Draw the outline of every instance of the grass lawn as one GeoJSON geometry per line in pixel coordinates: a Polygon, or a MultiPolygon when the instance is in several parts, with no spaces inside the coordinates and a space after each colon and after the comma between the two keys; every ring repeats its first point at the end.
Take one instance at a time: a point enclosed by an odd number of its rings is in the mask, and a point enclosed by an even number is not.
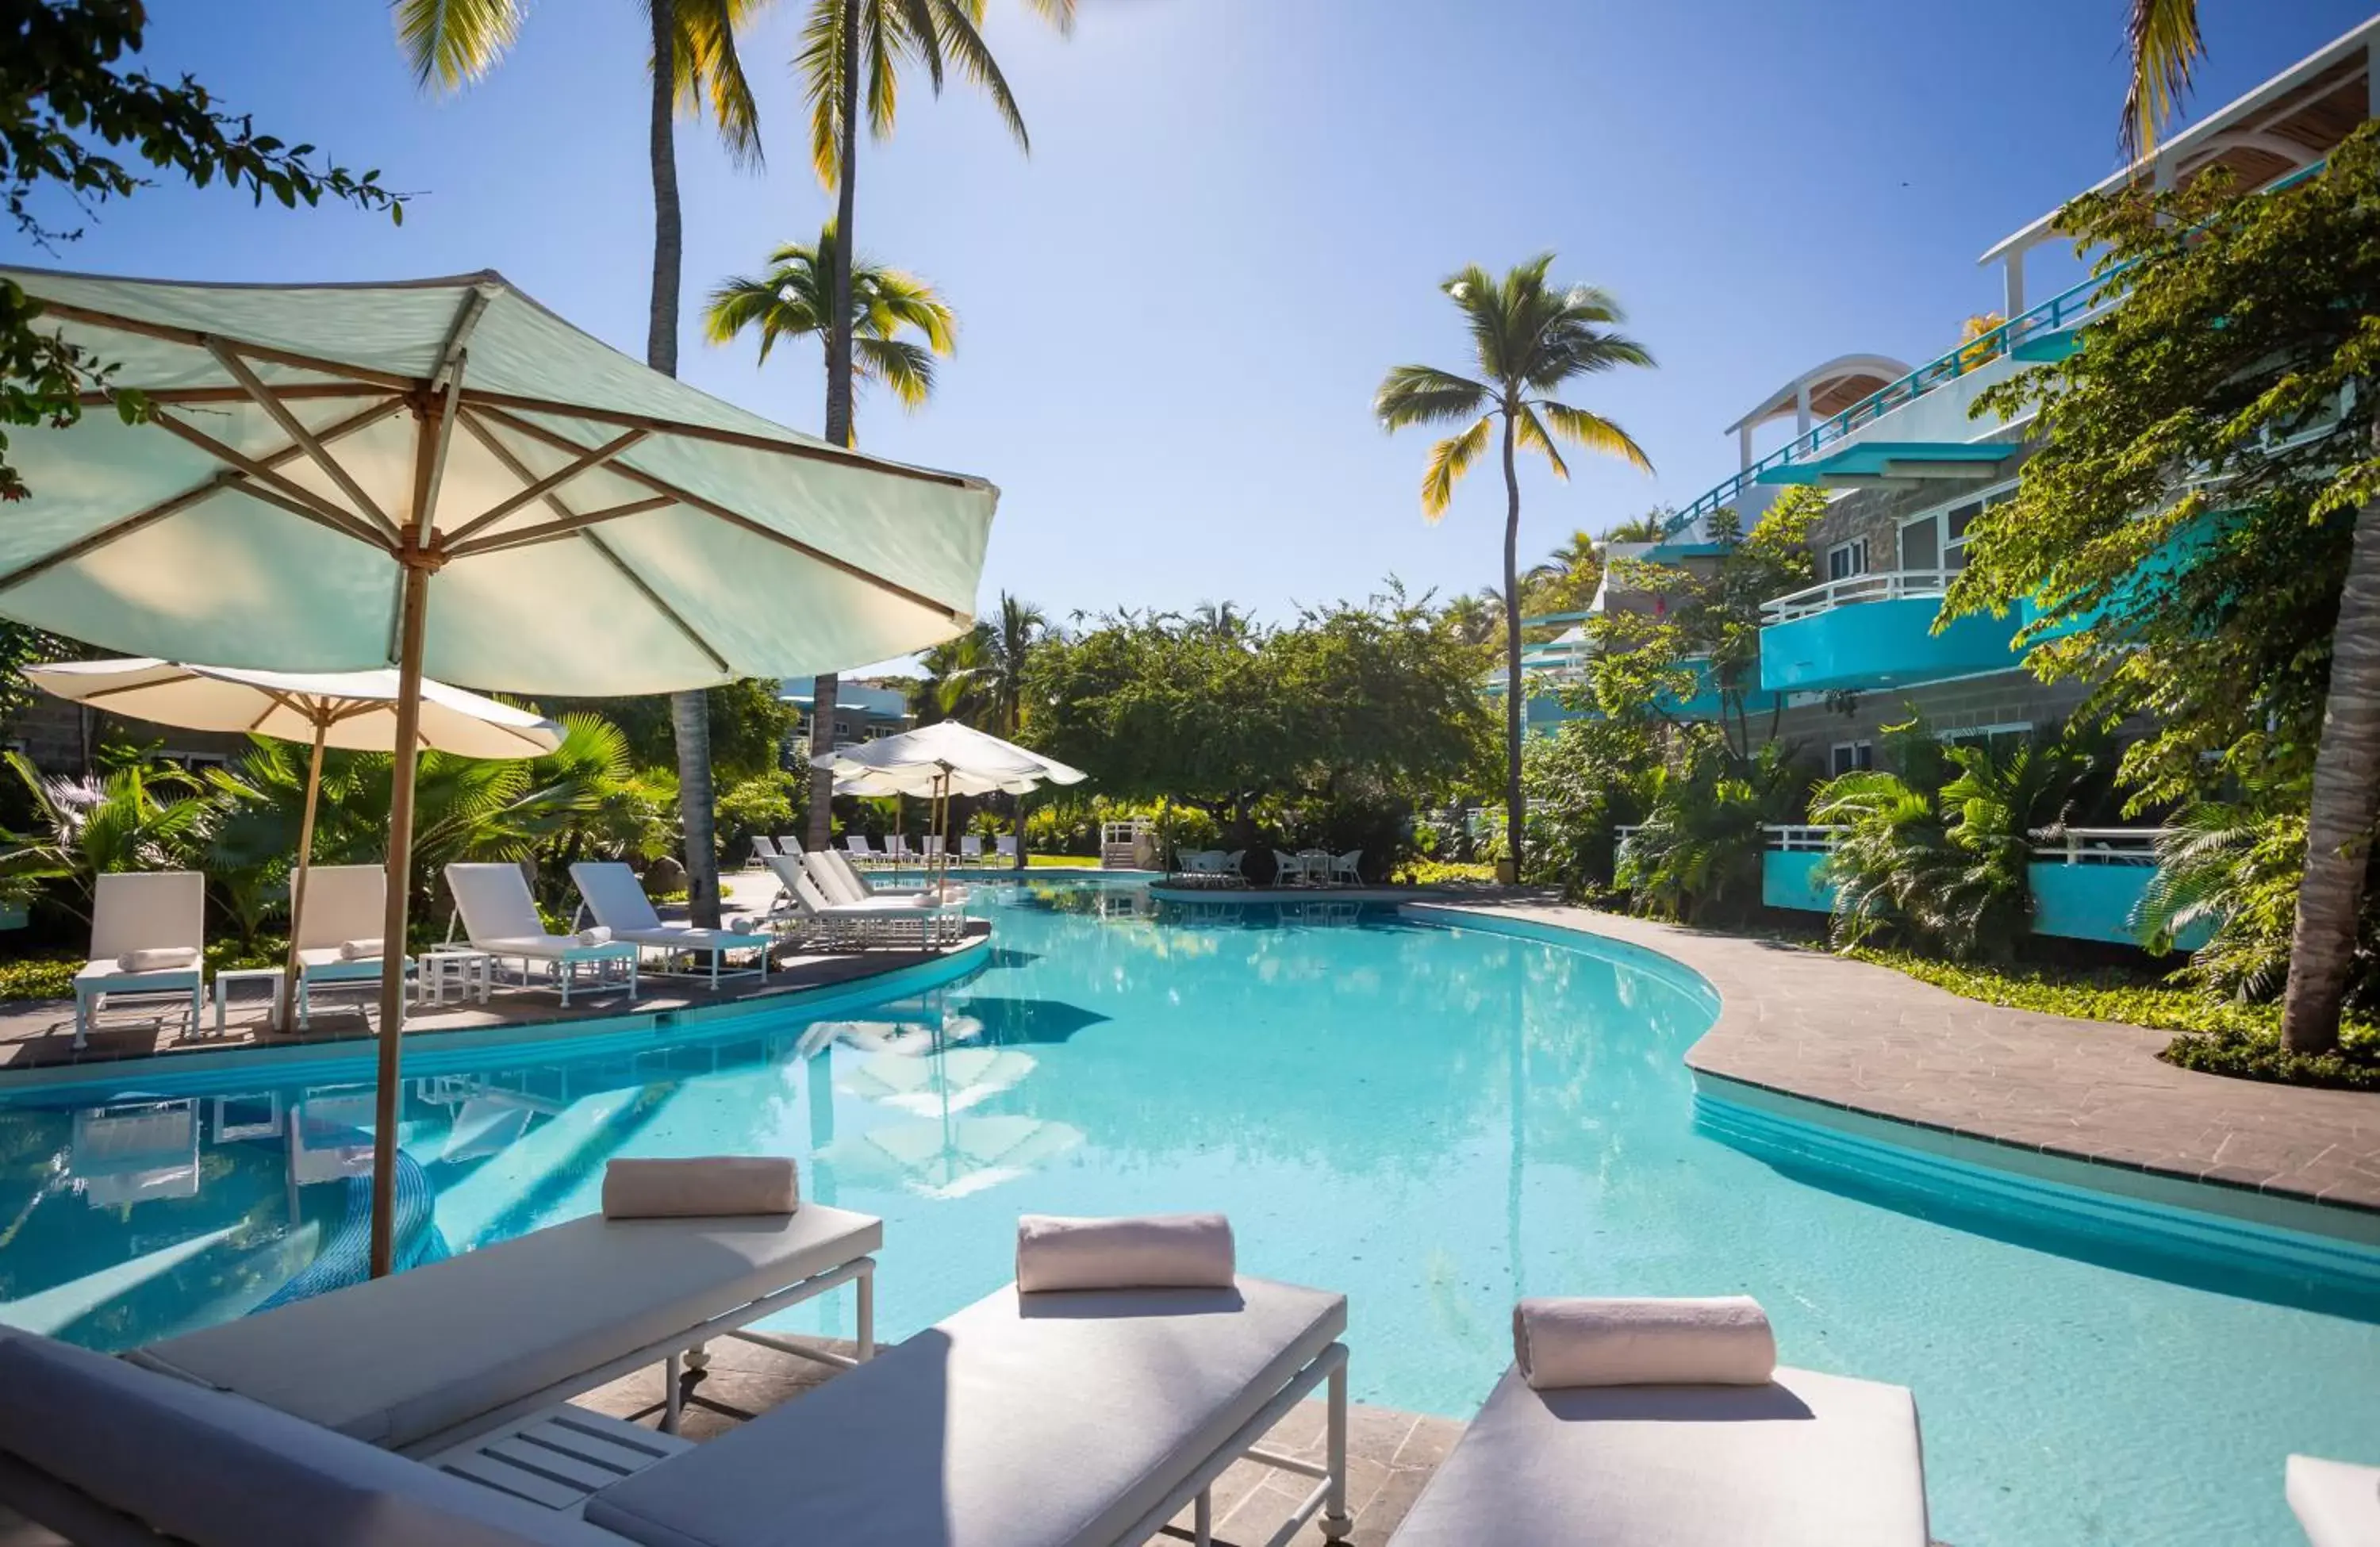
{"type": "Polygon", "coordinates": [[[1027,853],[1026,857],[1028,869],[1099,869],[1100,861],[1095,857],[1027,853]]]}

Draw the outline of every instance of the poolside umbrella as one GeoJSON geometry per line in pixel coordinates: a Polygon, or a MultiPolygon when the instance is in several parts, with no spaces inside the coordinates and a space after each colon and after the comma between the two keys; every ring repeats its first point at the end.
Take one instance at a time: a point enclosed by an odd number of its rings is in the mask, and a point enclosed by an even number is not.
{"type": "MultiPolygon", "coordinates": [[[[326,747],[371,751],[391,751],[396,744],[400,674],[384,668],[361,672],[305,674],[238,670],[139,657],[27,666],[23,674],[31,683],[59,697],[137,719],[190,729],[256,734],[310,744],[282,1002],[284,1017],[291,1014],[298,975],[298,927],[305,907],[323,754],[326,747]]],[[[415,739],[419,748],[479,758],[515,759],[552,752],[561,744],[563,727],[529,712],[423,678],[415,739]]]]}
{"type": "MultiPolygon", "coordinates": [[[[827,763],[836,773],[838,791],[867,794],[927,793],[936,803],[938,831],[952,794],[983,794],[994,789],[1021,794],[1044,783],[1073,786],[1087,777],[1085,772],[954,721],[941,721],[834,752],[827,763]]],[[[950,844],[944,834],[943,850],[945,869],[950,844]]]]}
{"type": "MultiPolygon", "coordinates": [[[[37,307],[37,327],[106,369],[106,391],[140,393],[128,424],[95,387],[78,424],[11,436],[9,454],[32,493],[0,522],[0,615],[127,652],[279,671],[399,670],[396,745],[415,746],[423,675],[497,691],[581,696],[659,693],[754,676],[802,676],[907,653],[966,630],[997,493],[983,481],[880,461],[773,424],[644,366],[550,313],[492,272],[414,282],[309,286],[200,285],[0,269],[37,307]]],[[[391,1266],[403,993],[400,956],[392,951],[382,983],[372,1251],[375,1273],[391,1266]]],[[[393,780],[388,940],[405,938],[413,809],[412,756],[403,754],[393,780]]]]}

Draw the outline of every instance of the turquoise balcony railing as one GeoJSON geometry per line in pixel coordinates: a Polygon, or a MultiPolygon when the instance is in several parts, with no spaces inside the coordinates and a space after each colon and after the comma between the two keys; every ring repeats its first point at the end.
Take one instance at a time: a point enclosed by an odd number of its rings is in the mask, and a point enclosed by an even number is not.
{"type": "Polygon", "coordinates": [[[1956,571],[1910,570],[1861,575],[1827,582],[1765,603],[1761,644],[1761,686],[1773,692],[1845,690],[1903,687],[2011,667],[2018,663],[2010,645],[2019,619],[1975,615],[1955,620],[1938,633],[1934,628],[1944,592],[1956,571]]]}
{"type": "MultiPolygon", "coordinates": [[[[1706,657],[1687,657],[1679,664],[1694,672],[1694,686],[1691,694],[1682,698],[1664,692],[1657,700],[1660,709],[1682,719],[1715,719],[1721,711],[1721,696],[1706,657]]],[[[1765,688],[1752,688],[1743,694],[1743,710],[1750,713],[1767,713],[1777,706],[1780,695],[1765,688]]]]}

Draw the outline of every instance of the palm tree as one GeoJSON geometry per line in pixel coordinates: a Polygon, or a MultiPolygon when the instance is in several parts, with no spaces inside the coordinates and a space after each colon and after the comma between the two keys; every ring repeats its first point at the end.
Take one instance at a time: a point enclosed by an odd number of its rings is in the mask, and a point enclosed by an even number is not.
{"type": "Polygon", "coordinates": [[[1579,529],[1523,577],[1526,604],[1529,611],[1556,613],[1581,610],[1592,600],[1603,575],[1603,557],[1592,534],[1579,529]]]}
{"type": "MultiPolygon", "coordinates": [[[[859,382],[884,384],[905,408],[916,408],[929,396],[934,384],[934,356],[948,356],[954,347],[956,315],[928,281],[862,259],[853,265],[853,324],[856,336],[855,375],[859,382]],[[923,343],[901,335],[911,329],[922,336],[923,343]]],[[[769,254],[769,272],[759,276],[730,276],[712,288],[704,311],[705,335],[712,344],[727,344],[747,330],[759,334],[759,361],[764,365],[773,346],[783,338],[817,338],[823,356],[832,330],[828,325],[836,239],[834,225],[827,224],[814,246],[790,242],[769,254]]]]}
{"type": "Polygon", "coordinates": [[[1513,269],[1500,282],[1475,263],[1448,278],[1441,287],[1462,312],[1472,338],[1480,380],[1415,363],[1392,368],[1376,395],[1374,411],[1385,430],[1472,420],[1468,427],[1433,445],[1422,484],[1423,512],[1433,522],[1446,512],[1456,482],[1484,451],[1499,419],[1507,503],[1502,577],[1505,618],[1507,751],[1506,805],[1508,850],[1516,876],[1522,859],[1524,814],[1521,784],[1523,703],[1518,563],[1520,501],[1516,455],[1524,447],[1543,455],[1558,478],[1568,478],[1557,439],[1626,460],[1649,473],[1652,464],[1633,440],[1610,420],[1545,396],[1572,379],[1625,365],[1652,367],[1653,358],[1642,345],[1613,330],[1624,318],[1616,299],[1594,286],[1549,288],[1546,277],[1554,255],[1547,252],[1513,269]]]}
{"type": "Polygon", "coordinates": [[[1641,516],[1625,520],[1612,527],[1603,534],[1602,541],[1607,543],[1659,542],[1665,538],[1671,513],[1665,508],[1658,507],[1641,516]]]}
{"type": "MultiPolygon", "coordinates": [[[[736,52],[735,32],[767,0],[645,0],[650,24],[649,162],[656,212],[649,309],[648,365],[671,375],[676,372],[682,262],[682,219],[674,152],[674,110],[707,106],[732,156],[739,164],[759,165],[761,154],[757,108],[736,52]]],[[[399,43],[420,85],[453,91],[480,78],[497,64],[517,38],[528,0],[394,0],[399,43]]],[[[679,768],[683,842],[692,917],[699,927],[719,927],[720,908],[707,691],[696,689],[672,694],[672,719],[679,768]]]]}
{"type": "Polygon", "coordinates": [[[2119,129],[2119,145],[2128,161],[2153,154],[2161,128],[2188,91],[2195,62],[2204,55],[2195,0],[2130,0],[2126,34],[2131,68],[2119,129]]]}
{"type": "MultiPolygon", "coordinates": [[[[853,316],[854,272],[848,258],[856,226],[856,156],[863,76],[870,136],[880,140],[891,132],[896,120],[900,67],[905,60],[922,64],[937,94],[951,69],[985,90],[1021,148],[1029,152],[1029,135],[1002,74],[980,34],[984,0],[814,0],[795,64],[810,110],[812,163],[821,184],[837,196],[833,226],[844,238],[833,249],[827,316],[834,321],[853,316]]],[[[831,842],[832,769],[823,763],[832,748],[832,725],[838,679],[823,672],[815,678],[810,750],[812,768],[807,841],[814,850],[831,842]]],[[[856,346],[852,328],[831,324],[826,342],[825,439],[837,445],[851,445],[856,346]]],[[[1026,0],[1062,31],[1071,30],[1076,0],[1026,0]]]]}

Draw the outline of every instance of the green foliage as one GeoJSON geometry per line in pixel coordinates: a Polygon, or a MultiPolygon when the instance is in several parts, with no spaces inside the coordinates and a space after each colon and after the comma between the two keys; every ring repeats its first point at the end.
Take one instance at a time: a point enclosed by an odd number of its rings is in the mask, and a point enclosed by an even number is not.
{"type": "MultiPolygon", "coordinates": [[[[793,746],[799,712],[778,698],[778,683],[772,679],[741,679],[706,690],[711,765],[716,782],[723,786],[780,771],[799,755],[793,746]]],[[[647,695],[613,698],[546,700],[540,712],[560,717],[577,713],[596,714],[619,729],[632,761],[639,767],[675,768],[677,761],[669,695],[647,695]]]]}
{"type": "Polygon", "coordinates": [[[1493,863],[1446,861],[1426,858],[1413,858],[1396,867],[1391,879],[1397,883],[1419,886],[1433,886],[1488,883],[1494,880],[1493,863]]]}
{"type": "Polygon", "coordinates": [[[2242,198],[2219,173],[2155,200],[2131,188],[2079,200],[2060,219],[2085,244],[2105,244],[2096,274],[2130,298],[2085,328],[2080,350],[1983,394],[1976,411],[2033,420],[2038,443],[2012,499],[1987,508],[1972,529],[1967,565],[1946,602],[1945,617],[2033,603],[2040,614],[2021,637],[2037,675],[2095,683],[2084,714],[2107,725],[2129,719],[2147,728],[2122,761],[2135,808],[2216,794],[2225,778],[2291,782],[2310,769],[2328,680],[2331,641],[2357,506],[2380,492],[2380,462],[2370,436],[2370,383],[2380,371],[2380,126],[2366,124],[2334,152],[2325,171],[2282,191],[2242,198]],[[2350,384],[2363,384],[2353,412],[2340,414],[2350,384]]]}
{"type": "MultiPolygon", "coordinates": [[[[317,204],[324,196],[403,218],[403,201],[378,183],[379,173],[317,164],[314,147],[256,132],[249,119],[222,111],[206,89],[188,75],[169,83],[124,66],[141,47],[147,15],[142,0],[18,0],[0,30],[0,201],[21,238],[46,250],[74,241],[81,229],[52,227],[40,208],[45,192],[79,215],[152,184],[140,165],[177,176],[200,188],[215,183],[287,206],[317,204]]],[[[14,284],[0,280],[0,425],[64,427],[79,420],[81,393],[110,388],[115,366],[40,326],[41,307],[14,284]]],[[[7,437],[0,432],[0,501],[23,500],[29,492],[6,458],[7,437]]],[[[137,392],[120,391],[114,405],[128,423],[146,413],[146,402],[137,392]]]]}
{"type": "MultiPolygon", "coordinates": [[[[855,381],[885,384],[905,408],[917,408],[931,395],[936,356],[951,355],[955,345],[956,316],[929,281],[860,257],[854,260],[849,276],[855,381]],[[923,343],[904,336],[913,331],[923,343]]],[[[704,312],[705,336],[715,346],[728,343],[747,331],[758,334],[759,362],[764,364],[775,344],[785,338],[825,340],[832,313],[835,224],[830,218],[814,245],[788,243],[769,254],[770,272],[759,276],[730,276],[712,289],[704,312]]]]}
{"type": "Polygon", "coordinates": [[[926,675],[912,691],[912,707],[922,724],[952,718],[1008,740],[1017,737],[1025,719],[1025,682],[1027,662],[1048,628],[1048,620],[1040,609],[1003,591],[994,615],[956,639],[933,647],[920,657],[926,675]]]}
{"type": "Polygon", "coordinates": [[[772,772],[746,778],[727,786],[718,798],[715,816],[723,859],[747,852],[751,836],[775,836],[800,832],[800,820],[807,791],[807,779],[795,773],[772,772]]]}
{"type": "MultiPolygon", "coordinates": [[[[1103,798],[1125,801],[1175,800],[1244,822],[1269,800],[1281,806],[1276,819],[1331,828],[1308,808],[1363,809],[1366,832],[1399,834],[1414,804],[1431,791],[1466,786],[1479,778],[1489,755],[1491,723],[1476,689],[1486,653],[1446,630],[1427,605],[1393,594],[1366,606],[1309,610],[1289,627],[1269,629],[1177,616],[1110,617],[1085,632],[1050,635],[1031,652],[1024,679],[1026,742],[1089,773],[1103,798]]],[[[1033,847],[1044,847],[1053,830],[1077,804],[1038,807],[1026,823],[1033,847]]]]}
{"type": "Polygon", "coordinates": [[[1806,780],[1773,742],[1746,761],[1731,756],[1716,732],[1698,725],[1683,732],[1681,748],[1649,782],[1643,822],[1619,847],[1615,876],[1640,911],[1692,925],[1745,916],[1759,901],[1765,824],[1787,819],[1806,780]]]}
{"type": "Polygon", "coordinates": [[[2255,1033],[2234,1029],[2177,1037],[2160,1055],[2170,1064],[2204,1072],[2275,1082],[2380,1092],[2380,1032],[2343,1028],[2338,1047],[2319,1054],[2296,1053],[2283,1046],[2277,1030],[2255,1033]]]}
{"type": "MultiPolygon", "coordinates": [[[[2157,869],[2143,895],[2137,925],[2144,942],[2154,949],[2169,949],[2173,941],[2198,928],[2214,932],[2192,955],[2185,978],[2216,997],[2242,1001],[2267,1001],[2285,988],[2307,845],[2304,791],[2260,789],[2240,801],[2206,801],[2192,805],[2169,822],[2158,844],[2157,869]]],[[[2350,1005],[2367,1010],[2380,1008],[2380,891],[2366,885],[2349,998],[2350,1005]]]]}
{"type": "Polygon", "coordinates": [[[0,901],[19,907],[50,900],[84,919],[98,874],[121,871],[176,868],[189,862],[209,836],[218,813],[200,795],[197,781],[171,766],[135,765],[118,768],[91,782],[52,778],[39,774],[22,754],[10,750],[0,758],[31,801],[33,820],[27,832],[0,834],[0,901]]]}
{"type": "MultiPolygon", "coordinates": [[[[1854,771],[1826,782],[1811,796],[1811,822],[1843,828],[1822,877],[1837,889],[1831,932],[1839,948],[1850,949],[1882,936],[1927,946],[1961,962],[2007,957],[2031,929],[2033,834],[2065,823],[2105,761],[2097,748],[2085,742],[2038,739],[2003,750],[1976,743],[1941,747],[1937,755],[1950,776],[1935,791],[1887,771],[1854,771]]],[[[1914,768],[1935,763],[1909,746],[1924,738],[1904,736],[1901,755],[1914,768]]]]}

